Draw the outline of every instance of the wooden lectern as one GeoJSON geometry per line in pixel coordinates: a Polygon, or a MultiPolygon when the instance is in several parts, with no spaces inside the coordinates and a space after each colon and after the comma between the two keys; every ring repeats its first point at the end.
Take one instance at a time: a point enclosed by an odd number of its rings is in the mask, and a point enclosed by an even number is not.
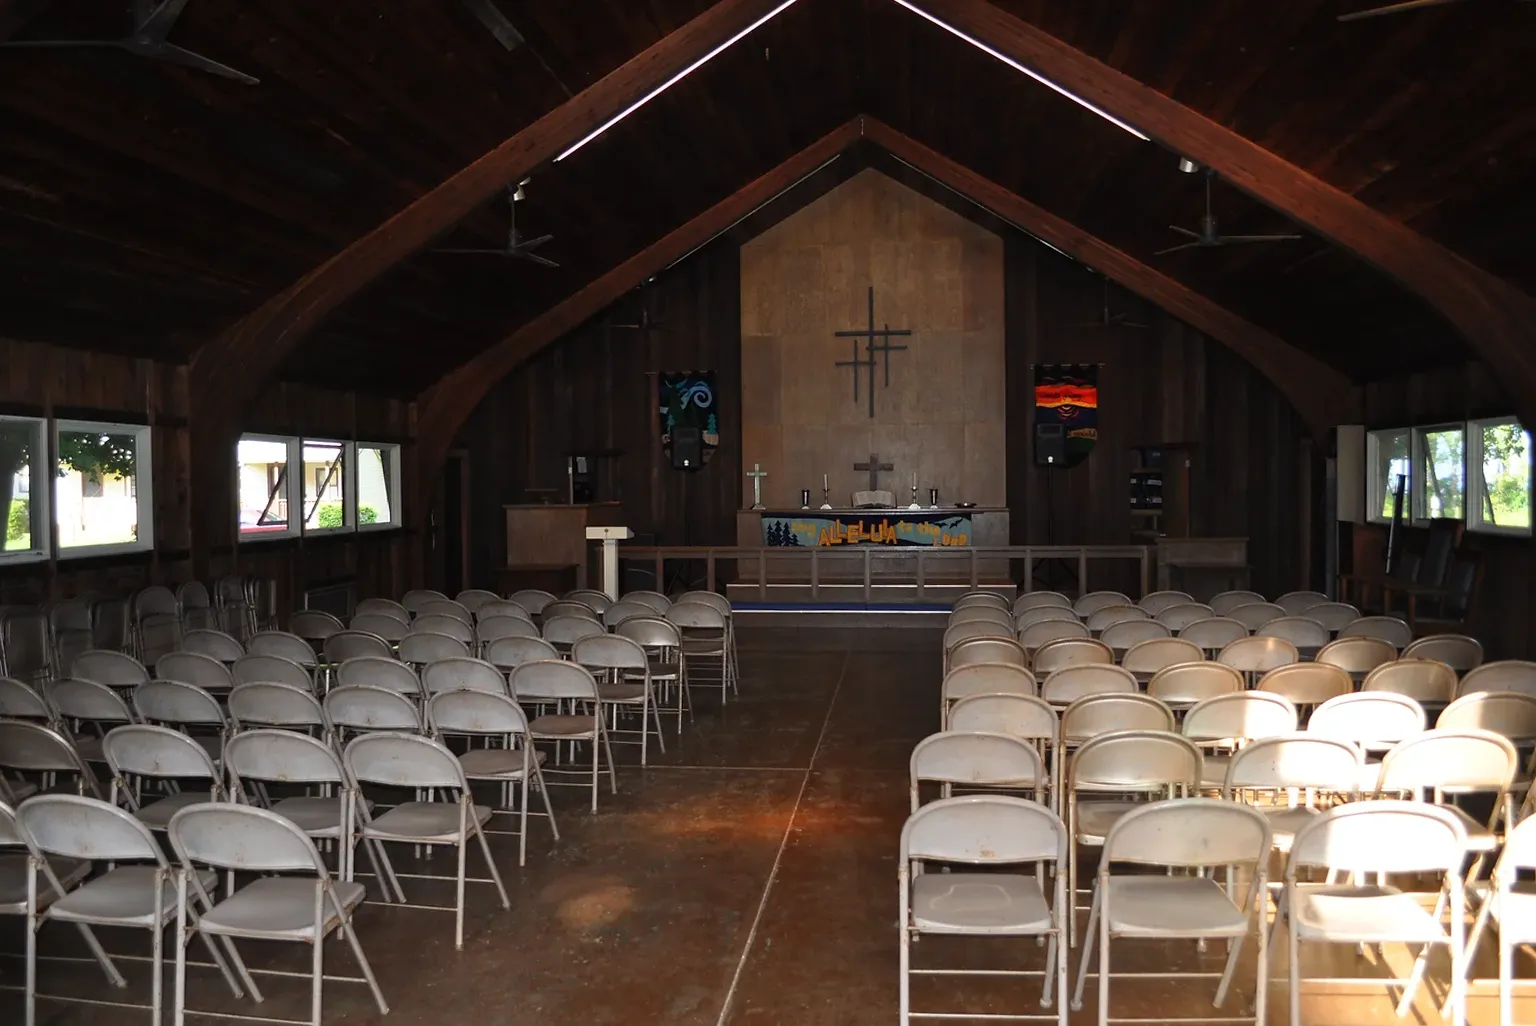
{"type": "Polygon", "coordinates": [[[570,505],[505,505],[507,548],[506,566],[503,575],[504,591],[515,577],[530,575],[548,577],[574,577],[574,587],[586,588],[591,559],[587,528],[622,524],[622,508],[618,502],[570,505]]]}

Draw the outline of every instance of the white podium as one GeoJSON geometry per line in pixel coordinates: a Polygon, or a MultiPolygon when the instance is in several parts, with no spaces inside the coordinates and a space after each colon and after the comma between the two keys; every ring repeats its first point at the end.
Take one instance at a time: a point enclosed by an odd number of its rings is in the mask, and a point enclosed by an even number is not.
{"type": "Polygon", "coordinates": [[[611,600],[618,600],[619,584],[617,545],[619,540],[626,540],[634,537],[634,532],[626,527],[620,526],[594,526],[585,528],[586,538],[590,541],[602,541],[602,589],[611,600]]]}

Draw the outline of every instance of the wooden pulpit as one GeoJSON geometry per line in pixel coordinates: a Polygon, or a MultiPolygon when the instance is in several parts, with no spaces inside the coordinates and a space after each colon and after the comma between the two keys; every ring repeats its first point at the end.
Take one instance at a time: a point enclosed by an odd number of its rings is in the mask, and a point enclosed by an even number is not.
{"type": "Polygon", "coordinates": [[[587,587],[592,545],[587,536],[587,528],[622,524],[623,518],[622,507],[616,502],[603,503],[554,505],[508,505],[504,507],[506,519],[507,557],[503,581],[509,581],[515,576],[540,575],[556,579],[570,577],[578,589],[587,587]]]}

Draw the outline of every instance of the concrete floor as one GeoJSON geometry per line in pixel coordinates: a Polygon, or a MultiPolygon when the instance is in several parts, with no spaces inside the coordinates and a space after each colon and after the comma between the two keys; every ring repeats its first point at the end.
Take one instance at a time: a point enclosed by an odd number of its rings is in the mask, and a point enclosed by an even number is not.
{"type": "MultiPolygon", "coordinates": [[[[683,735],[641,772],[632,749],[621,751],[620,795],[603,794],[598,816],[586,812],[584,792],[555,789],[562,840],[553,845],[543,824],[534,822],[527,869],[518,870],[514,837],[491,839],[512,899],[512,911],[501,910],[489,885],[470,885],[465,950],[454,951],[451,914],[367,905],[357,919],[359,932],[393,1010],[382,1019],[361,984],[328,983],[324,1022],[433,1026],[449,1023],[718,1024],[890,1024],[897,1019],[896,845],[907,810],[906,765],[913,744],[937,727],[938,633],[927,630],[759,630],[742,636],[742,695],[721,711],[717,694],[696,693],[697,719],[683,735]]],[[[1251,959],[1227,1008],[1211,1009],[1214,980],[1114,980],[1113,1014],[1155,1022],[1185,1016],[1238,1014],[1252,994],[1251,959]]],[[[1021,982],[927,980],[913,987],[916,1007],[1038,1014],[1038,976],[1021,982]]],[[[1406,1020],[1395,1019],[1384,988],[1318,984],[1303,991],[1303,1019],[1309,1023],[1439,1022],[1427,996],[1406,1020]]],[[[306,981],[263,977],[266,1003],[234,1002],[212,969],[191,970],[190,1007],[283,1018],[307,1016],[306,981]]],[[[915,949],[918,964],[1042,967],[1044,951],[1031,941],[1001,944],[929,937],[915,949]]],[[[52,962],[41,971],[44,991],[105,999],[148,997],[146,965],[125,965],[131,989],[114,993],[94,966],[52,962]]],[[[1116,971],[1219,970],[1223,951],[1198,952],[1193,945],[1116,944],[1116,971]]],[[[149,1022],[148,1013],[41,1001],[38,1022],[47,1026],[114,1026],[149,1022]]],[[[307,973],[307,956],[299,949],[241,944],[251,963],[307,973]]],[[[1346,950],[1322,956],[1309,970],[1381,975],[1380,968],[1346,950]]],[[[1492,986],[1474,989],[1472,1022],[1497,1022],[1492,986]]],[[[407,881],[413,901],[452,901],[451,888],[407,881]]],[[[42,935],[45,954],[73,950],[70,932],[52,925],[42,935]]],[[[344,945],[331,943],[327,952],[331,971],[350,974],[355,969],[344,945]]],[[[0,1023],[21,1023],[20,1000],[0,992],[0,1023]]],[[[141,934],[106,937],[111,951],[146,951],[141,934]]],[[[1270,1017],[1286,1022],[1283,975],[1271,988],[1270,1017]]],[[[20,962],[0,956],[0,983],[20,983],[20,962]]],[[[1074,1023],[1096,1022],[1093,979],[1074,1023]]],[[[20,950],[15,921],[0,927],[0,947],[20,950]]],[[[451,853],[439,852],[424,871],[451,872],[451,853]]],[[[1536,1022],[1536,1000],[1517,1005],[1517,1022],[1536,1022]]],[[[1389,950],[1384,957],[1401,971],[1407,955],[1389,950]]],[[[1494,975],[1486,954],[1478,975],[1494,975]]]]}

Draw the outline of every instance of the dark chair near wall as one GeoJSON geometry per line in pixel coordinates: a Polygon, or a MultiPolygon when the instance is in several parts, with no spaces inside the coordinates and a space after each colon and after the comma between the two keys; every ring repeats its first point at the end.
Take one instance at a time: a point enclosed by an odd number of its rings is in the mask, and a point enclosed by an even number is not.
{"type": "Polygon", "coordinates": [[[1484,572],[1484,562],[1482,553],[1463,550],[1455,552],[1450,559],[1441,585],[1437,587],[1415,584],[1389,585],[1385,590],[1387,605],[1401,612],[1416,637],[1445,633],[1466,633],[1475,615],[1484,572]]]}
{"type": "Polygon", "coordinates": [[[1407,611],[1401,596],[1405,588],[1444,589],[1453,556],[1461,541],[1463,526],[1461,519],[1440,518],[1431,521],[1426,529],[1416,532],[1417,538],[1404,540],[1389,573],[1381,568],[1357,565],[1354,572],[1340,575],[1340,599],[1357,605],[1363,612],[1405,616],[1407,611]]]}

